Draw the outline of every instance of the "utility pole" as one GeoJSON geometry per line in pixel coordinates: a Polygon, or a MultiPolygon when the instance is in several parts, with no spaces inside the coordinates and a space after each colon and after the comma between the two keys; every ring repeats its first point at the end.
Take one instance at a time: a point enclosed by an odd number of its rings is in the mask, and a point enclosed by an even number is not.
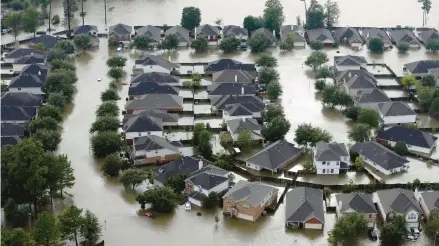
{"type": "Polygon", "coordinates": [[[104,0],[105,15],[105,26],[107,26],[107,9],[106,0],[104,0]]]}
{"type": "Polygon", "coordinates": [[[71,17],[70,8],[70,0],[66,0],[67,4],[67,13],[68,27],[68,31],[67,36],[70,40],[71,34],[71,26],[70,21],[71,17]]]}
{"type": "Polygon", "coordinates": [[[305,10],[304,27],[306,25],[307,15],[307,11],[306,0],[299,0],[304,2],[305,10]]]}
{"type": "Polygon", "coordinates": [[[51,30],[51,8],[52,0],[49,0],[49,29],[48,31],[50,34],[51,30]]]}

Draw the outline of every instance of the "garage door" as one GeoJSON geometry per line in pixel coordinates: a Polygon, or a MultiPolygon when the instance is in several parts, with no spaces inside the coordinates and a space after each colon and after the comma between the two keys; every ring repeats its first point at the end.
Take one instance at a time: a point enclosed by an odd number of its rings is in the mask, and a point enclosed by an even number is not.
{"type": "Polygon", "coordinates": [[[310,229],[322,229],[322,224],[317,224],[305,223],[305,228],[310,229]]]}
{"type": "Polygon", "coordinates": [[[189,197],[189,202],[197,206],[201,207],[201,202],[193,198],[189,197]]]}
{"type": "Polygon", "coordinates": [[[253,216],[248,215],[240,213],[238,213],[237,217],[243,219],[253,221],[253,216]]]}

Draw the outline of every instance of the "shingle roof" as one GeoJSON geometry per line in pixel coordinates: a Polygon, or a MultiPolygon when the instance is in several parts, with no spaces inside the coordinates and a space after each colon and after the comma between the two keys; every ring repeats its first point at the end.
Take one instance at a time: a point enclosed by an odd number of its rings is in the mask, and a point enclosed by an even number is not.
{"type": "Polygon", "coordinates": [[[247,118],[245,119],[235,119],[227,121],[227,124],[230,129],[231,132],[234,133],[239,133],[245,131],[257,131],[262,129],[262,127],[255,119],[247,118]]]}
{"type": "Polygon", "coordinates": [[[130,118],[124,123],[123,130],[126,132],[146,132],[159,131],[163,131],[163,124],[162,119],[151,116],[144,114],[139,114],[130,118]]]}
{"type": "Polygon", "coordinates": [[[151,171],[157,175],[153,178],[163,184],[168,178],[173,177],[179,174],[188,175],[200,169],[199,167],[200,163],[198,162],[202,161],[202,166],[207,166],[213,164],[211,162],[201,157],[195,156],[190,157],[186,156],[184,157],[170,162],[154,169],[151,171]]]}
{"type": "Polygon", "coordinates": [[[126,109],[130,110],[131,109],[156,109],[179,108],[183,108],[183,98],[179,96],[167,94],[146,94],[137,99],[129,101],[126,106],[126,109]]]}
{"type": "Polygon", "coordinates": [[[13,59],[19,58],[26,55],[37,54],[44,55],[44,52],[37,50],[29,48],[19,48],[12,51],[4,57],[9,58],[15,58],[13,59]]]}
{"type": "Polygon", "coordinates": [[[19,136],[24,136],[28,126],[27,124],[17,123],[1,123],[1,135],[2,137],[19,136]]]}
{"type": "Polygon", "coordinates": [[[391,212],[392,211],[397,213],[404,214],[410,210],[414,210],[418,212],[422,212],[413,191],[404,189],[389,189],[387,190],[381,190],[377,191],[377,194],[382,206],[385,213],[391,212]]]}
{"type": "Polygon", "coordinates": [[[178,68],[180,64],[176,64],[172,63],[160,56],[154,55],[147,55],[135,61],[135,64],[148,65],[157,65],[168,69],[171,70],[174,68],[178,68]]]}
{"type": "Polygon", "coordinates": [[[349,210],[354,210],[355,212],[362,213],[377,213],[377,211],[375,207],[373,202],[372,195],[363,193],[355,192],[355,193],[338,194],[336,197],[337,204],[341,205],[341,207],[339,207],[341,213],[344,213],[349,210]]]}
{"type": "Polygon", "coordinates": [[[285,197],[285,217],[287,222],[305,222],[312,218],[316,218],[323,223],[325,222],[323,204],[323,190],[307,187],[298,187],[288,192],[285,197]]]}
{"type": "Polygon", "coordinates": [[[395,142],[402,141],[408,145],[411,145],[426,148],[433,148],[434,144],[437,139],[437,137],[428,133],[426,133],[420,130],[412,129],[399,126],[394,126],[384,130],[380,131],[375,138],[395,142]]]}
{"type": "Polygon", "coordinates": [[[331,33],[328,29],[320,28],[319,29],[315,29],[307,30],[306,32],[310,41],[319,41],[323,42],[326,40],[330,40],[328,41],[334,42],[334,39],[331,33]]]}
{"type": "Polygon", "coordinates": [[[206,73],[207,72],[215,72],[224,70],[228,69],[232,69],[243,70],[251,72],[256,72],[256,69],[255,64],[244,64],[238,61],[231,59],[221,59],[208,63],[204,68],[206,73]]]}
{"type": "Polygon", "coordinates": [[[334,59],[336,65],[341,66],[349,66],[367,64],[367,63],[366,59],[362,56],[344,55],[346,56],[335,56],[334,59]]]}
{"type": "Polygon", "coordinates": [[[362,35],[365,40],[368,41],[373,38],[380,38],[382,39],[384,43],[391,44],[391,41],[389,37],[385,31],[377,28],[371,28],[367,29],[363,29],[362,31],[362,35]]]}
{"type": "Polygon", "coordinates": [[[136,138],[134,138],[134,142],[133,144],[136,150],[137,151],[142,150],[149,151],[163,149],[167,149],[171,150],[175,152],[178,152],[178,148],[176,147],[166,139],[165,138],[153,135],[147,135],[149,136],[144,136],[136,138]]]}
{"type": "Polygon", "coordinates": [[[277,193],[279,189],[256,182],[251,182],[240,180],[222,197],[225,198],[229,197],[236,202],[242,201],[246,201],[250,202],[253,206],[259,206],[266,196],[270,194],[272,195],[277,193]]]}
{"type": "Polygon", "coordinates": [[[123,120],[123,124],[125,124],[129,119],[134,117],[138,117],[142,115],[146,116],[150,116],[156,118],[161,119],[163,123],[170,122],[174,122],[174,123],[178,122],[179,115],[178,114],[170,113],[165,112],[167,111],[161,110],[146,110],[142,111],[139,111],[133,114],[125,114],[123,120]]]}
{"type": "Polygon", "coordinates": [[[109,27],[109,33],[113,32],[119,35],[130,35],[132,32],[132,26],[127,25],[120,23],[109,27]]]}
{"type": "Polygon", "coordinates": [[[36,88],[40,88],[44,86],[44,81],[41,80],[37,75],[25,73],[21,73],[21,74],[17,76],[12,79],[9,85],[10,88],[25,88],[29,87],[36,88]]]}
{"type": "Polygon", "coordinates": [[[35,117],[37,112],[37,108],[35,107],[27,107],[11,106],[1,105],[1,121],[28,121],[35,117]]]}
{"type": "Polygon", "coordinates": [[[405,29],[401,29],[395,30],[397,29],[391,29],[390,32],[391,38],[398,44],[402,42],[405,42],[413,44],[419,44],[420,46],[420,43],[415,36],[412,31],[405,29]]]}
{"type": "Polygon", "coordinates": [[[418,33],[418,37],[425,43],[426,43],[430,40],[439,40],[439,32],[438,32],[434,30],[427,30],[425,31],[421,31],[418,33]]]}
{"type": "Polygon", "coordinates": [[[377,88],[376,85],[376,80],[366,76],[358,76],[354,75],[346,82],[346,86],[350,89],[372,89],[377,88]]]}
{"type": "Polygon", "coordinates": [[[377,106],[378,110],[385,116],[399,116],[412,115],[416,115],[416,113],[407,103],[398,101],[394,101],[396,102],[392,102],[378,103],[377,106]]]}
{"type": "Polygon", "coordinates": [[[256,76],[256,71],[248,71],[236,69],[226,69],[221,71],[215,72],[212,74],[212,78],[213,82],[218,83],[228,83],[232,82],[243,83],[252,83],[256,76]]]}
{"type": "Polygon", "coordinates": [[[45,61],[45,57],[44,55],[36,54],[30,54],[21,57],[14,61],[14,64],[31,64],[44,63],[45,61]]]}
{"type": "Polygon", "coordinates": [[[428,209],[431,210],[435,208],[439,209],[439,191],[426,191],[421,193],[423,199],[428,209]]]}
{"type": "Polygon", "coordinates": [[[219,110],[223,110],[226,106],[226,105],[239,103],[244,104],[242,103],[247,103],[252,104],[250,103],[258,104],[263,103],[263,101],[261,97],[255,96],[236,96],[229,95],[225,96],[214,96],[211,98],[211,102],[212,106],[214,106],[219,110]]]}
{"type": "Polygon", "coordinates": [[[248,30],[239,26],[235,25],[225,25],[223,29],[223,35],[227,36],[231,35],[232,36],[237,36],[242,35],[247,36],[248,34],[248,30]]]}
{"type": "Polygon", "coordinates": [[[30,42],[34,44],[38,44],[41,43],[45,48],[50,49],[54,48],[56,43],[59,41],[59,38],[49,35],[44,34],[42,35],[41,35],[32,39],[30,42]]]}
{"type": "Polygon", "coordinates": [[[161,29],[157,27],[149,25],[147,25],[136,30],[137,36],[145,36],[151,39],[156,42],[160,42],[161,40],[161,29]]]}
{"type": "Polygon", "coordinates": [[[362,103],[372,103],[389,102],[391,101],[389,97],[383,92],[381,90],[374,88],[376,89],[366,89],[362,90],[359,92],[359,96],[355,99],[356,102],[361,104],[362,103]]]}
{"type": "Polygon", "coordinates": [[[185,28],[178,25],[177,25],[170,28],[165,31],[165,36],[172,35],[170,34],[175,34],[178,38],[180,43],[181,42],[190,42],[189,30],[188,30],[185,28]]]}
{"type": "Polygon", "coordinates": [[[161,85],[155,82],[141,82],[139,83],[131,83],[128,91],[128,95],[135,95],[156,94],[167,94],[178,95],[179,88],[173,87],[169,85],[161,85]]]}
{"type": "Polygon", "coordinates": [[[164,83],[168,84],[170,83],[174,83],[178,84],[179,82],[179,78],[175,76],[166,73],[156,72],[151,72],[149,73],[143,73],[137,76],[132,79],[131,83],[147,82],[151,82],[160,83],[158,84],[164,83]]]}
{"type": "Polygon", "coordinates": [[[375,142],[366,142],[362,143],[357,143],[350,148],[357,152],[361,155],[364,156],[376,164],[387,170],[389,170],[403,166],[409,162],[408,160],[400,156],[394,152],[379,144],[375,142]]]}
{"type": "Polygon", "coordinates": [[[193,177],[189,179],[193,184],[201,187],[204,189],[209,190],[229,180],[229,179],[230,178],[226,177],[215,175],[210,174],[205,172],[205,173],[200,174],[193,177]]]}
{"type": "Polygon", "coordinates": [[[336,82],[339,82],[344,79],[348,77],[358,76],[361,77],[366,77],[372,80],[376,83],[376,80],[373,74],[370,73],[363,69],[359,69],[361,70],[356,70],[340,71],[336,71],[335,78],[336,82]]]}
{"type": "Polygon", "coordinates": [[[202,33],[205,35],[211,35],[209,36],[215,35],[219,35],[219,31],[217,27],[207,24],[206,24],[195,28],[195,35],[202,33]]]}
{"type": "Polygon", "coordinates": [[[262,34],[269,38],[269,39],[272,43],[276,43],[277,41],[276,37],[273,35],[273,31],[268,30],[270,29],[264,28],[259,28],[257,29],[252,32],[252,36],[259,34],[262,34]]]}
{"type": "Polygon", "coordinates": [[[42,96],[40,95],[30,93],[26,92],[4,92],[6,93],[2,93],[1,100],[1,105],[18,106],[36,107],[41,106],[42,102],[42,96]]]}
{"type": "Polygon", "coordinates": [[[229,116],[249,116],[253,115],[252,111],[251,111],[241,104],[239,103],[235,104],[233,104],[227,105],[225,109],[224,110],[228,112],[229,116]]]}
{"type": "Polygon", "coordinates": [[[252,94],[256,94],[256,85],[252,84],[232,83],[218,83],[220,84],[215,84],[207,86],[207,91],[209,95],[235,95],[252,94]]]}
{"type": "Polygon", "coordinates": [[[96,32],[98,31],[97,26],[93,25],[80,25],[82,26],[78,26],[73,29],[75,35],[78,34],[89,34],[91,32],[96,32]]]}
{"type": "Polygon", "coordinates": [[[214,165],[207,165],[200,169],[191,173],[186,180],[188,180],[196,176],[201,174],[206,173],[213,175],[221,176],[225,176],[230,172],[214,165]]]}
{"type": "Polygon", "coordinates": [[[305,31],[303,28],[303,27],[295,25],[285,25],[280,28],[280,37],[281,41],[284,41],[287,37],[289,33],[293,34],[293,38],[294,42],[306,42],[306,38],[298,33],[300,32],[304,33],[305,31]]]}
{"type": "Polygon", "coordinates": [[[296,157],[302,153],[301,149],[295,147],[294,144],[290,143],[285,140],[279,140],[269,145],[262,150],[250,157],[245,161],[250,163],[255,164],[269,170],[275,170],[285,164],[292,159],[296,157]]]}
{"type": "Polygon", "coordinates": [[[5,146],[6,145],[15,145],[23,140],[22,139],[22,138],[18,136],[13,136],[9,137],[1,137],[1,147],[5,146]]]}
{"type": "Polygon", "coordinates": [[[433,69],[428,69],[428,73],[433,76],[436,80],[439,79],[439,68],[431,68],[433,69]]]}
{"type": "Polygon", "coordinates": [[[341,27],[343,28],[338,28],[334,31],[336,39],[337,39],[341,42],[345,41],[345,40],[349,43],[351,43],[355,41],[360,42],[362,43],[363,41],[359,33],[356,28],[350,27],[341,27]]]}
{"type": "Polygon", "coordinates": [[[337,143],[335,142],[331,143],[327,143],[323,141],[319,141],[321,142],[316,143],[315,158],[318,161],[340,161],[342,156],[349,156],[348,152],[344,143],[337,143]]]}
{"type": "Polygon", "coordinates": [[[32,64],[24,67],[21,73],[22,74],[33,74],[38,76],[41,80],[42,81],[44,81],[46,76],[49,69],[49,66],[44,64],[32,64]]]}
{"type": "Polygon", "coordinates": [[[428,73],[428,69],[437,68],[439,68],[439,60],[421,60],[419,61],[413,62],[405,64],[404,65],[404,66],[407,70],[413,74],[421,74],[428,73]]]}

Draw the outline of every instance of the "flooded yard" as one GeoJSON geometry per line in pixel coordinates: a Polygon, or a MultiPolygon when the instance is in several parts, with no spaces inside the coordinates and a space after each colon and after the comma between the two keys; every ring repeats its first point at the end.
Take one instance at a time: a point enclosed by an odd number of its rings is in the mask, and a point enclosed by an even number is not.
{"type": "Polygon", "coordinates": [[[312,183],[321,184],[338,185],[342,185],[347,184],[352,181],[356,184],[369,184],[370,180],[366,174],[358,172],[348,172],[344,175],[302,175],[297,178],[297,181],[312,183]]]}
{"type": "Polygon", "coordinates": [[[389,86],[400,86],[399,82],[395,79],[391,78],[378,78],[376,79],[378,83],[377,84],[380,88],[380,86],[384,87],[389,86]]]}

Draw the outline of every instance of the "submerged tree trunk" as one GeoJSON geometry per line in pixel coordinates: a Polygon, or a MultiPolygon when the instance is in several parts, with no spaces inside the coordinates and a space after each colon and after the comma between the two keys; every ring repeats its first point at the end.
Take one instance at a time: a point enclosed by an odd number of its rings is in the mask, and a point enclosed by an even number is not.
{"type": "Polygon", "coordinates": [[[48,31],[50,34],[51,30],[51,10],[52,0],[49,0],[49,14],[48,12],[49,18],[49,29],[48,31]]]}
{"type": "Polygon", "coordinates": [[[84,0],[81,0],[81,6],[82,4],[81,9],[82,21],[82,25],[84,25],[84,20],[85,16],[84,11],[84,0]]]}
{"type": "Polygon", "coordinates": [[[75,230],[74,235],[75,241],[75,245],[78,246],[77,232],[75,230]]]}

